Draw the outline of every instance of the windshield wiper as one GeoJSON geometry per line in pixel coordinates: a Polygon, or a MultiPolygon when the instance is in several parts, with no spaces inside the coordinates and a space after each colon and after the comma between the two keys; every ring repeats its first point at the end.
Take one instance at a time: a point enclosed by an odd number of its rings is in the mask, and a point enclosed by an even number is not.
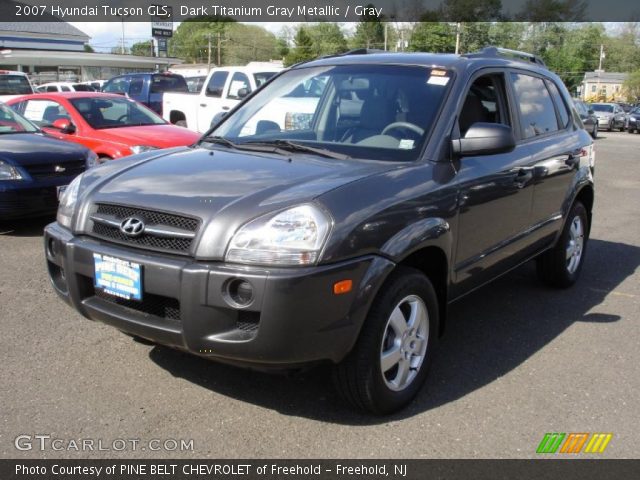
{"type": "Polygon", "coordinates": [[[277,140],[259,141],[251,141],[243,143],[242,145],[271,145],[283,150],[301,152],[312,153],[326,157],[341,160],[351,159],[350,156],[332,151],[328,149],[314,147],[294,142],[288,140],[276,139],[277,140]]]}
{"type": "Polygon", "coordinates": [[[236,143],[221,136],[208,136],[202,138],[199,143],[212,143],[225,146],[234,149],[249,151],[254,151],[268,153],[272,153],[287,154],[284,150],[278,148],[278,146],[264,143],[254,143],[248,142],[240,143],[236,143]]]}

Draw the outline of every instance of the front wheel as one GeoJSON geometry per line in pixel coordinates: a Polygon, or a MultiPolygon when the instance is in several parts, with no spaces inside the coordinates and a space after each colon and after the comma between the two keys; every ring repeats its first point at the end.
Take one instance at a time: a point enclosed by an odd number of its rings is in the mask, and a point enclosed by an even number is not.
{"type": "Polygon", "coordinates": [[[596,123],[593,128],[591,134],[592,138],[595,139],[597,138],[598,132],[598,124],[596,123]]]}
{"type": "Polygon", "coordinates": [[[333,378],[337,389],[346,400],[357,408],[376,414],[389,414],[402,408],[414,398],[424,383],[437,341],[439,316],[437,297],[429,279],[417,270],[400,266],[390,277],[375,298],[356,345],[344,361],[335,367],[333,378]]]}
{"type": "Polygon", "coordinates": [[[552,287],[566,288],[574,284],[578,279],[585,257],[589,229],[587,212],[582,202],[576,201],[571,210],[556,246],[537,257],[537,271],[539,278],[552,287]]]}

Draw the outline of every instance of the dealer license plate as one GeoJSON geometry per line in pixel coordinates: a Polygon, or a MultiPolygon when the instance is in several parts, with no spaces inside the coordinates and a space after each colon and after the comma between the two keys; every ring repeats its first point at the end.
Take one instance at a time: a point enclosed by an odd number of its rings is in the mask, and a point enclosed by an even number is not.
{"type": "Polygon", "coordinates": [[[108,294],[128,300],[142,300],[142,268],[140,264],[135,263],[106,255],[93,253],[95,271],[94,286],[108,294]]]}

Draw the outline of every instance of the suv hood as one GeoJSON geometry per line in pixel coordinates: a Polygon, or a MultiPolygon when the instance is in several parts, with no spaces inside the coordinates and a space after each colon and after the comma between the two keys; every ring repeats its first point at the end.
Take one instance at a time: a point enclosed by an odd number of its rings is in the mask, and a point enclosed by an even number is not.
{"type": "Polygon", "coordinates": [[[290,156],[276,154],[247,152],[236,150],[197,148],[172,149],[162,156],[154,155],[150,161],[134,162],[136,156],[121,169],[114,170],[106,181],[100,181],[89,194],[94,202],[108,202],[179,213],[200,217],[205,223],[224,212],[226,216],[243,223],[262,214],[291,205],[309,201],[325,192],[370,175],[393,169],[396,165],[385,162],[372,162],[353,160],[344,161],[294,153],[290,156]]]}

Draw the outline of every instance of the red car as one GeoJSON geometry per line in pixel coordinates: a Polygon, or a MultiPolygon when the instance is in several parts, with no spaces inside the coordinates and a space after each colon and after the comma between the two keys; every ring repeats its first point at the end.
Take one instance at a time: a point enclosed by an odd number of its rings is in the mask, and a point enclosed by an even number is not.
{"type": "Polygon", "coordinates": [[[200,135],[184,128],[171,125],[151,110],[135,101],[120,95],[91,92],[73,92],[71,93],[51,93],[27,95],[14,98],[7,102],[10,106],[54,137],[84,145],[95,152],[101,161],[118,158],[153,149],[190,145],[199,139],[200,135]]]}

